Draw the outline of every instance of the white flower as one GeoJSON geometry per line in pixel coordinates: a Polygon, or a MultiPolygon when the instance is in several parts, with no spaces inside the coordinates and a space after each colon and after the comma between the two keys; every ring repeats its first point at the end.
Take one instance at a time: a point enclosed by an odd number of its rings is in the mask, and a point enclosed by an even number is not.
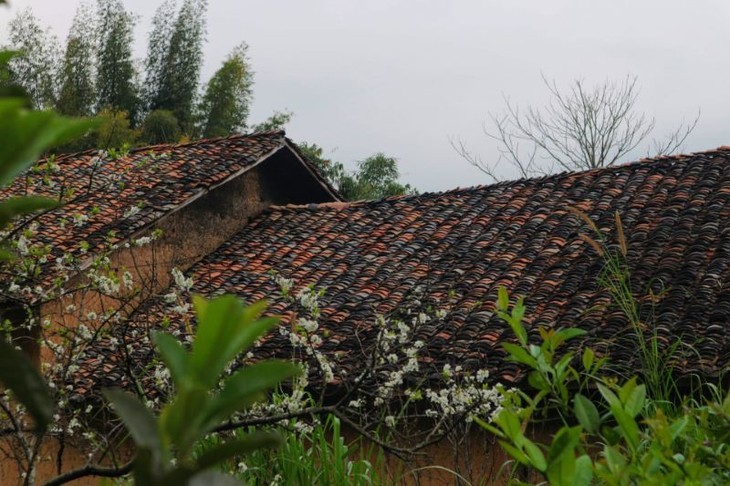
{"type": "Polygon", "coordinates": [[[131,207],[127,209],[123,215],[123,218],[127,218],[132,216],[140,212],[140,208],[137,206],[131,206],[131,207]]]}

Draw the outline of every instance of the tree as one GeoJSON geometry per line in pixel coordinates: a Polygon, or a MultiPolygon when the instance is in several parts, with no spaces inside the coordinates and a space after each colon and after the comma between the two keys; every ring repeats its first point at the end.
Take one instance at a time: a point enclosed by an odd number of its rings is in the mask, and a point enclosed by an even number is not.
{"type": "Polygon", "coordinates": [[[142,142],[150,144],[156,144],[176,142],[180,140],[182,134],[177,120],[172,112],[168,110],[155,110],[148,114],[141,126],[141,133],[140,138],[142,142]]]}
{"type": "MultiPolygon", "coordinates": [[[[629,76],[620,82],[608,81],[593,87],[587,87],[582,80],[574,80],[568,90],[560,90],[555,81],[543,80],[550,94],[550,102],[542,109],[529,106],[524,112],[505,98],[506,110],[503,114],[491,116],[495,131],[484,130],[485,134],[499,144],[500,157],[495,164],[484,162],[479,155],[470,152],[462,142],[452,141],[452,145],[463,158],[495,180],[499,180],[498,165],[505,160],[523,177],[542,175],[558,170],[577,171],[609,166],[620,161],[645,141],[654,130],[656,120],[637,110],[638,87],[636,77],[629,76]]],[[[699,116],[692,121],[682,124],[663,140],[654,140],[648,152],[657,155],[664,155],[676,152],[696,126],[699,116]]]]}
{"type": "Polygon", "coordinates": [[[23,88],[30,98],[32,104],[35,108],[44,109],[54,106],[57,93],[57,86],[58,60],[61,56],[57,38],[47,29],[42,28],[39,21],[29,8],[18,13],[9,26],[9,38],[12,48],[20,51],[21,55],[13,58],[9,64],[10,82],[23,88]]]}
{"type": "Polygon", "coordinates": [[[340,182],[345,174],[344,164],[325,157],[323,148],[315,144],[310,144],[306,142],[302,142],[297,144],[300,150],[305,156],[334,187],[339,187],[340,182]]]}
{"type": "Polygon", "coordinates": [[[140,133],[131,127],[131,122],[128,112],[105,109],[98,114],[99,126],[91,133],[88,148],[101,148],[105,149],[112,148],[116,149],[130,146],[135,144],[140,133]]]}
{"type": "Polygon", "coordinates": [[[135,84],[136,73],[132,56],[133,29],[135,21],[133,15],[125,10],[121,0],[98,0],[99,27],[101,32],[97,72],[97,81],[98,103],[99,109],[108,109],[127,112],[132,125],[137,121],[139,106],[138,90],[135,84]]]}
{"type": "Polygon", "coordinates": [[[159,95],[164,74],[166,59],[168,55],[175,18],[176,4],[175,0],[166,0],[158,7],[152,20],[152,29],[149,34],[147,55],[144,65],[146,75],[143,90],[144,105],[147,110],[151,110],[159,95]]]}
{"type": "Polygon", "coordinates": [[[72,116],[88,116],[93,113],[95,101],[94,76],[93,67],[94,67],[95,41],[93,34],[95,19],[87,4],[82,4],[77,11],[67,39],[66,49],[61,74],[61,87],[56,108],[61,114],[72,116]]]}
{"type": "Polygon", "coordinates": [[[201,123],[201,133],[204,138],[224,136],[245,130],[251,100],[253,79],[246,54],[248,46],[243,42],[233,51],[207,84],[200,108],[202,118],[201,123]]]}
{"type": "MultiPolygon", "coordinates": [[[[174,113],[185,133],[192,131],[193,119],[193,109],[197,92],[203,53],[202,48],[205,32],[205,15],[207,7],[207,0],[185,0],[176,19],[170,35],[169,46],[161,64],[162,68],[159,74],[159,90],[154,94],[150,109],[167,109],[174,113]]],[[[161,44],[155,49],[161,49],[165,44],[165,33],[163,28],[159,35],[161,44]]],[[[157,50],[150,54],[150,62],[157,54],[157,50]]]]}
{"type": "Polygon", "coordinates": [[[358,162],[356,171],[347,172],[342,163],[325,158],[323,149],[317,145],[304,142],[298,145],[303,154],[338,191],[347,201],[380,199],[391,196],[410,194],[416,194],[417,190],[408,184],[403,184],[399,182],[400,175],[397,160],[382,153],[378,153],[358,162]]]}
{"type": "Polygon", "coordinates": [[[275,130],[279,130],[284,129],[286,125],[290,122],[293,117],[293,112],[286,110],[282,111],[276,111],[265,120],[252,126],[250,132],[254,133],[275,130]]]}
{"type": "Polygon", "coordinates": [[[341,180],[339,190],[346,200],[381,199],[386,197],[407,194],[415,194],[416,190],[408,184],[401,184],[399,180],[400,174],[396,159],[380,152],[357,163],[357,171],[351,174],[345,174],[341,180]]]}

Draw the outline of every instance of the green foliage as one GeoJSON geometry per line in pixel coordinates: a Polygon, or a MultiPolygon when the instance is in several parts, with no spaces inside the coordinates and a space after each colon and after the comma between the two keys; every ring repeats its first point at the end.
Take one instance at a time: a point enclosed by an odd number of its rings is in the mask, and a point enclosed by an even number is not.
{"type": "Polygon", "coordinates": [[[134,145],[139,137],[139,131],[132,128],[130,119],[128,113],[124,111],[102,110],[97,117],[98,121],[98,126],[90,136],[89,148],[114,148],[134,145]]]}
{"type": "Polygon", "coordinates": [[[391,196],[415,193],[415,189],[407,184],[401,184],[399,180],[400,174],[398,169],[397,160],[382,153],[378,153],[357,163],[357,171],[351,174],[345,174],[340,181],[339,189],[344,198],[348,200],[364,200],[379,199],[391,196]]]}
{"type": "Polygon", "coordinates": [[[83,5],[78,9],[66,42],[66,49],[61,70],[61,86],[56,108],[59,113],[71,116],[90,116],[93,112],[96,98],[95,94],[93,64],[95,49],[95,42],[92,34],[95,21],[94,16],[87,6],[83,5]]]}
{"type": "MultiPolygon", "coordinates": [[[[259,450],[250,454],[242,461],[223,464],[226,471],[238,470],[237,475],[249,484],[258,485],[278,484],[283,485],[325,484],[334,485],[366,485],[389,484],[381,475],[384,468],[382,451],[363,449],[361,438],[348,443],[342,435],[340,420],[330,414],[323,422],[305,426],[292,419],[287,426],[277,428],[278,433],[283,436],[283,443],[275,449],[259,450]],[[375,462],[371,462],[368,458],[372,458],[375,462]]],[[[215,444],[219,442],[219,438],[212,438],[207,442],[215,444]]],[[[236,436],[244,433],[239,431],[236,436]]]]}
{"type": "Polygon", "coordinates": [[[101,34],[99,45],[96,86],[98,97],[97,103],[100,109],[105,109],[115,112],[126,112],[133,127],[139,110],[139,101],[138,92],[135,81],[137,75],[134,65],[132,53],[133,31],[135,20],[133,15],[125,9],[121,0],[98,0],[99,27],[101,34]]]}
{"type": "Polygon", "coordinates": [[[286,125],[290,122],[293,117],[293,113],[286,110],[284,111],[276,111],[265,120],[251,127],[250,132],[253,133],[284,129],[286,125]]]}
{"type": "Polygon", "coordinates": [[[146,143],[151,144],[172,143],[177,142],[181,139],[182,135],[178,122],[173,112],[168,110],[156,110],[149,113],[145,118],[141,127],[140,140],[146,143]]]}
{"type": "Polygon", "coordinates": [[[246,122],[249,112],[249,105],[251,100],[253,79],[246,53],[248,47],[245,43],[238,46],[228,57],[212,77],[206,86],[200,108],[202,118],[201,123],[201,133],[204,138],[218,137],[244,131],[246,127],[246,122]]]}
{"type": "Polygon", "coordinates": [[[46,109],[54,106],[57,94],[56,82],[58,70],[58,61],[61,57],[57,39],[52,34],[49,29],[43,29],[39,22],[29,8],[18,13],[9,26],[9,36],[10,46],[21,54],[14,57],[10,64],[10,83],[19,86],[28,94],[33,107],[40,109],[46,109]]]}
{"type": "Polygon", "coordinates": [[[341,195],[347,200],[370,200],[405,194],[416,194],[417,190],[408,184],[400,184],[399,179],[400,175],[396,158],[379,153],[358,162],[356,171],[348,173],[341,163],[324,157],[323,149],[317,145],[304,142],[299,144],[300,149],[307,159],[314,164],[333,186],[337,188],[341,195]]]}
{"type": "Polygon", "coordinates": [[[145,109],[152,110],[161,88],[162,80],[164,76],[166,58],[170,47],[170,41],[176,16],[175,7],[175,0],[165,0],[158,7],[152,19],[152,29],[148,38],[148,47],[145,62],[145,79],[142,91],[145,109]]]}
{"type": "Polygon", "coordinates": [[[602,484],[615,485],[642,484],[727,484],[730,479],[730,396],[713,387],[714,398],[701,404],[686,399],[673,415],[666,415],[661,408],[651,407],[647,388],[634,377],[620,385],[615,379],[599,376],[606,361],[595,359],[595,354],[588,348],[582,353],[581,369],[573,368],[574,352],[564,352],[562,348],[567,341],[583,334],[582,330],[566,329],[555,331],[540,329],[540,344],[531,344],[523,324],[524,306],[520,300],[511,309],[506,291],[500,290],[497,305],[498,314],[513,328],[519,344],[504,344],[511,359],[526,366],[530,373],[528,381],[534,392],[510,391],[506,393],[505,407],[491,424],[477,422],[497,436],[504,450],[518,462],[539,473],[552,485],[577,485],[590,484],[595,476],[602,484]],[[524,433],[538,408],[557,411],[563,424],[548,444],[539,444],[529,439],[524,433]],[[579,390],[597,390],[599,397],[589,398],[579,390]]]}
{"type": "Polygon", "coordinates": [[[155,38],[156,44],[148,57],[148,65],[155,60],[161,61],[162,69],[155,75],[159,76],[158,83],[158,91],[150,94],[150,109],[165,109],[173,112],[185,133],[191,133],[193,123],[193,110],[197,92],[203,53],[202,48],[205,32],[205,14],[207,7],[207,0],[185,0],[169,33],[169,41],[165,38],[168,34],[163,23],[159,24],[163,30],[155,38]]]}
{"type": "Polygon", "coordinates": [[[341,163],[325,157],[323,148],[315,144],[311,144],[304,142],[298,144],[299,148],[304,155],[320,172],[328,181],[336,187],[344,175],[345,171],[344,167],[341,163]]]}
{"type": "Polygon", "coordinates": [[[53,402],[46,382],[39,374],[31,361],[25,353],[16,349],[12,344],[0,340],[0,382],[13,392],[18,401],[24,405],[35,421],[35,427],[40,432],[44,432],[53,419],[53,402]]]}
{"type": "MultiPolygon", "coordinates": [[[[227,370],[231,361],[247,349],[278,321],[274,318],[261,318],[266,303],[260,302],[247,307],[233,296],[224,296],[211,301],[198,297],[193,298],[199,326],[190,351],[185,350],[181,343],[172,336],[162,333],[155,334],[153,338],[163,360],[170,371],[176,393],[156,418],[134,395],[118,390],[106,390],[104,394],[122,419],[138,449],[134,471],[135,482],[139,485],[185,484],[194,480],[202,480],[199,475],[217,464],[261,448],[275,446],[279,441],[275,434],[254,432],[214,446],[195,456],[195,446],[232,414],[248,407],[265,396],[266,392],[297,372],[295,365],[278,361],[265,361],[240,369],[227,377],[227,370]]],[[[217,482],[208,471],[205,478],[209,485],[217,482]]]]}

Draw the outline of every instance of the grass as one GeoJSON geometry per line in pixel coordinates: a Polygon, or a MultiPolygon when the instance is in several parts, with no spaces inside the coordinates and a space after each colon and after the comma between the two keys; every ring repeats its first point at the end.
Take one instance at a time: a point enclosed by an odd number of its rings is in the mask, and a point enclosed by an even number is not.
{"type": "MultiPolygon", "coordinates": [[[[311,425],[311,429],[294,430],[295,420],[291,421],[288,427],[280,427],[276,428],[283,438],[283,442],[278,448],[271,450],[259,450],[241,458],[241,462],[226,465],[225,471],[237,470],[236,475],[250,485],[272,485],[292,486],[306,484],[329,485],[378,485],[389,484],[384,475],[384,453],[377,447],[364,447],[361,437],[348,442],[344,437],[339,419],[330,415],[320,424],[311,425]]],[[[217,438],[211,437],[207,446],[213,445],[217,438]]]]}

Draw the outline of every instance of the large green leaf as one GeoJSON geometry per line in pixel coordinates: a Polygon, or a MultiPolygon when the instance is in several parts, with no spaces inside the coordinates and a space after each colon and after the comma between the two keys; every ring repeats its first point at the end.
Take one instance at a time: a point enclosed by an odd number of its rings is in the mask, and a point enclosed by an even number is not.
{"type": "Polygon", "coordinates": [[[12,218],[40,210],[56,207],[59,203],[55,200],[43,197],[33,196],[28,196],[24,197],[16,197],[10,198],[4,201],[0,202],[0,226],[7,224],[12,218]]]}
{"type": "Polygon", "coordinates": [[[570,455],[574,457],[574,448],[578,445],[581,431],[579,425],[574,427],[564,427],[560,429],[552,441],[548,454],[548,463],[552,463],[560,460],[563,455],[570,455]]]}
{"type": "Polygon", "coordinates": [[[525,364],[529,366],[534,368],[536,366],[536,362],[535,358],[530,355],[525,349],[517,345],[510,343],[503,343],[502,345],[505,350],[509,353],[510,360],[525,364]]]}
{"type": "Polygon", "coordinates": [[[34,419],[36,428],[40,431],[45,431],[53,416],[53,402],[47,384],[35,368],[33,364],[26,354],[18,350],[11,344],[5,341],[0,341],[0,381],[9,389],[13,391],[19,402],[23,404],[34,419]]]}
{"type": "Polygon", "coordinates": [[[32,111],[24,109],[24,99],[0,99],[0,132],[3,136],[3,141],[0,145],[0,186],[6,185],[16,176],[35,161],[45,150],[81,135],[94,126],[96,122],[92,120],[77,120],[61,117],[50,111],[32,111]]]}
{"type": "Polygon", "coordinates": [[[579,422],[589,433],[594,434],[598,432],[600,425],[600,416],[597,409],[591,400],[581,394],[576,394],[574,401],[574,412],[579,422]]]}
{"type": "Polygon", "coordinates": [[[195,441],[201,438],[205,433],[202,424],[205,417],[204,411],[210,398],[208,389],[198,386],[178,389],[177,394],[173,401],[163,409],[160,419],[160,427],[164,434],[183,456],[189,452],[195,441]]]}
{"type": "Polygon", "coordinates": [[[200,297],[195,296],[194,301],[198,315],[198,331],[193,346],[190,361],[190,368],[195,377],[204,385],[210,388],[214,386],[230,361],[236,356],[250,347],[262,335],[278,322],[277,318],[258,319],[266,307],[266,303],[262,301],[246,307],[236,296],[228,295],[214,299],[203,305],[200,297]]]}
{"type": "Polygon", "coordinates": [[[240,369],[227,379],[220,393],[209,402],[208,408],[205,412],[205,418],[203,422],[206,428],[211,428],[235,412],[242,410],[261,398],[262,394],[276,386],[286,379],[296,374],[299,369],[294,364],[281,361],[265,361],[240,369]]]}
{"type": "Polygon", "coordinates": [[[629,415],[634,419],[643,409],[645,404],[646,394],[646,389],[645,385],[638,385],[632,389],[625,401],[624,408],[629,415]]]}

